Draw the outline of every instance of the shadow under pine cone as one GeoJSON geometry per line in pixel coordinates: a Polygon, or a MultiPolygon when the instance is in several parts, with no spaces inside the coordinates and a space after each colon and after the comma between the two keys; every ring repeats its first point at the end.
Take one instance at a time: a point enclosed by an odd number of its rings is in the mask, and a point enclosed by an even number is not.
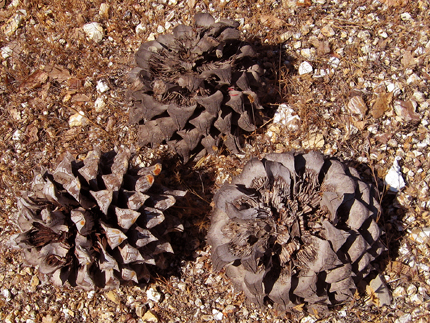
{"type": "Polygon", "coordinates": [[[131,124],[140,123],[138,133],[139,142],[142,146],[148,144],[157,145],[165,142],[172,148],[186,161],[195,153],[198,158],[208,153],[212,153],[219,148],[221,141],[232,154],[240,152],[242,134],[254,131],[261,122],[259,97],[264,91],[265,84],[262,79],[263,70],[255,59],[257,55],[251,45],[241,40],[241,34],[237,29],[239,22],[228,19],[222,19],[216,23],[211,15],[202,13],[195,16],[195,26],[180,25],[174,28],[172,33],[158,36],[156,40],[146,42],[142,44],[136,54],[137,67],[131,71],[129,77],[133,84],[130,93],[132,104],[129,116],[131,124]]]}
{"type": "MultiPolygon", "coordinates": [[[[220,188],[214,198],[215,206],[207,239],[212,246],[212,258],[215,270],[226,269],[226,273],[238,288],[244,291],[249,300],[262,305],[268,299],[282,310],[291,310],[295,305],[304,304],[318,313],[324,313],[330,305],[346,302],[352,299],[357,287],[375,269],[371,262],[386,249],[380,240],[381,231],[376,222],[380,208],[373,188],[361,180],[357,171],[333,159],[326,159],[318,152],[295,155],[291,153],[269,154],[263,160],[253,159],[246,164],[241,174],[220,188]]],[[[386,294],[387,303],[392,298],[379,275],[372,286],[386,294]]]]}
{"type": "Polygon", "coordinates": [[[91,151],[83,161],[76,160],[69,152],[54,171],[36,175],[32,184],[32,190],[24,193],[22,198],[18,199],[18,212],[17,224],[22,232],[12,237],[12,243],[24,253],[25,260],[30,264],[38,267],[39,272],[44,280],[49,280],[55,285],[60,286],[68,282],[73,286],[88,290],[98,287],[109,289],[118,287],[120,283],[129,282],[138,283],[148,281],[150,277],[147,265],[155,265],[165,267],[164,253],[174,253],[169,241],[168,232],[184,230],[180,220],[164,212],[176,203],[176,198],[186,195],[184,191],[170,190],[153,182],[161,170],[161,164],[139,169],[129,168],[130,150],[120,149],[118,153],[112,152],[103,154],[98,150],[91,151]]]}

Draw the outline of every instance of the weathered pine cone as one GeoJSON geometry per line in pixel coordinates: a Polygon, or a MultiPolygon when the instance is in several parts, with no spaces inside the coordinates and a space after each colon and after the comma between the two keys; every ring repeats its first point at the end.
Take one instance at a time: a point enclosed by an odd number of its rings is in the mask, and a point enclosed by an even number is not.
{"type": "Polygon", "coordinates": [[[318,151],[305,154],[269,154],[263,160],[253,159],[247,163],[240,175],[233,179],[232,183],[223,185],[214,198],[215,206],[207,239],[212,246],[212,257],[215,270],[226,269],[226,273],[238,288],[244,291],[249,300],[260,305],[270,301],[281,310],[289,310],[300,303],[315,311],[324,312],[331,305],[351,300],[359,283],[373,270],[372,261],[386,249],[379,240],[381,231],[376,222],[380,207],[374,196],[374,189],[361,180],[357,171],[333,159],[326,159],[318,151]]]}
{"type": "Polygon", "coordinates": [[[239,23],[225,18],[216,23],[211,15],[202,13],[195,16],[195,27],[180,25],[173,29],[173,33],[158,36],[156,40],[146,42],[142,44],[136,54],[137,67],[130,72],[130,80],[133,84],[130,94],[132,105],[129,116],[131,124],[140,123],[138,135],[140,145],[168,143],[186,162],[194,152],[199,156],[214,152],[222,140],[231,153],[238,153],[240,149],[240,140],[242,132],[253,132],[261,119],[257,110],[263,109],[259,102],[259,96],[264,90],[264,83],[261,79],[263,70],[255,61],[256,54],[251,45],[240,40],[239,23]]]}
{"type": "Polygon", "coordinates": [[[131,281],[139,283],[149,279],[148,265],[155,265],[163,262],[163,253],[173,253],[167,233],[184,230],[178,219],[163,212],[175,204],[176,198],[185,195],[184,191],[173,191],[154,183],[154,177],[161,172],[161,164],[139,169],[129,168],[130,150],[120,149],[118,153],[112,152],[103,154],[98,150],[91,151],[83,161],[77,160],[68,152],[54,171],[36,175],[32,184],[32,191],[22,193],[23,197],[18,199],[18,211],[17,224],[22,232],[12,237],[17,247],[22,248],[26,262],[37,267],[42,278],[60,286],[66,283],[87,290],[98,288],[114,289],[121,283],[131,281]]]}

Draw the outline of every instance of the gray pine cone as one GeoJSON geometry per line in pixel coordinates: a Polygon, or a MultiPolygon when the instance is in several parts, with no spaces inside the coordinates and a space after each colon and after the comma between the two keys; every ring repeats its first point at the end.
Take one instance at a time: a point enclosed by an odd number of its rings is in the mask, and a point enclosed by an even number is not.
{"type": "Polygon", "coordinates": [[[120,149],[118,153],[112,152],[103,154],[98,150],[91,151],[83,161],[78,161],[68,152],[54,171],[36,175],[32,184],[32,190],[23,193],[23,197],[18,199],[18,209],[17,224],[22,232],[12,237],[15,247],[22,249],[27,263],[38,267],[39,272],[44,280],[49,280],[58,287],[68,282],[72,285],[89,291],[97,287],[109,289],[116,288],[120,283],[131,281],[138,283],[144,280],[148,281],[150,276],[147,265],[156,265],[163,261],[163,253],[173,253],[167,233],[174,231],[182,231],[183,227],[177,218],[163,212],[175,203],[176,198],[184,195],[185,191],[173,191],[154,183],[154,177],[161,172],[161,164],[139,169],[129,168],[130,150],[120,149]]]}
{"type": "Polygon", "coordinates": [[[351,300],[358,284],[373,270],[372,261],[386,249],[379,239],[381,231],[376,222],[380,206],[374,195],[374,189],[361,180],[357,171],[333,159],[325,159],[318,151],[305,154],[295,155],[291,153],[269,154],[263,160],[253,159],[246,164],[241,174],[220,188],[214,199],[215,206],[207,239],[212,246],[212,258],[215,271],[226,268],[226,273],[238,288],[244,291],[249,300],[262,305],[268,298],[282,310],[289,310],[300,303],[318,312],[324,312],[331,305],[351,300]]]}
{"type": "Polygon", "coordinates": [[[200,13],[195,16],[195,26],[180,25],[174,28],[172,34],[159,35],[156,40],[143,43],[136,54],[137,67],[130,72],[130,80],[133,84],[130,94],[132,105],[129,116],[131,124],[140,123],[138,135],[140,145],[168,143],[186,162],[194,152],[199,156],[214,152],[222,140],[227,148],[234,154],[240,151],[240,137],[243,132],[252,132],[261,121],[257,110],[263,109],[259,102],[259,94],[264,92],[264,83],[261,79],[263,70],[255,61],[256,54],[251,45],[240,40],[239,23],[225,18],[216,23],[212,15],[200,13]]]}

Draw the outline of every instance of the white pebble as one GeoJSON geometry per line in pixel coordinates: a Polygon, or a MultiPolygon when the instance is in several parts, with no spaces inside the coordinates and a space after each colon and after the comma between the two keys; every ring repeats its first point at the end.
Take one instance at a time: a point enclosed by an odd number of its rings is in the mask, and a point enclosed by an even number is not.
{"type": "Polygon", "coordinates": [[[156,36],[156,33],[152,33],[148,36],[147,41],[150,41],[155,40],[156,36]]]}
{"type": "Polygon", "coordinates": [[[300,119],[299,117],[291,107],[285,104],[280,104],[274,116],[273,123],[277,124],[281,124],[285,126],[287,126],[288,129],[292,131],[298,130],[300,123],[300,119]]]}
{"type": "Polygon", "coordinates": [[[102,80],[99,80],[97,83],[97,84],[96,88],[99,93],[103,93],[109,90],[109,86],[102,80]]]}
{"type": "Polygon", "coordinates": [[[399,286],[393,291],[392,295],[394,298],[403,297],[405,297],[406,293],[405,288],[401,286],[399,286]]]}
{"type": "Polygon", "coordinates": [[[399,164],[398,166],[398,161],[401,159],[398,155],[394,160],[392,167],[389,170],[385,178],[385,183],[390,186],[389,190],[396,192],[400,190],[405,187],[405,182],[402,176],[401,170],[399,164]]]}
{"type": "Polygon", "coordinates": [[[83,27],[83,29],[86,34],[88,38],[96,42],[100,42],[103,39],[104,35],[104,31],[102,27],[99,23],[95,22],[90,22],[92,23],[85,24],[83,27]]]}
{"type": "Polygon", "coordinates": [[[1,54],[4,60],[5,59],[6,59],[13,55],[13,51],[9,46],[5,46],[1,48],[1,54]]]}
{"type": "Polygon", "coordinates": [[[218,309],[213,309],[212,311],[213,317],[215,320],[220,321],[223,319],[223,313],[217,310],[218,309]]]}
{"type": "Polygon", "coordinates": [[[404,21],[412,20],[412,16],[407,12],[403,12],[405,13],[400,14],[400,18],[404,21]]]}
{"type": "Polygon", "coordinates": [[[2,295],[6,300],[10,300],[11,296],[11,292],[7,289],[3,289],[2,291],[2,295]]]}
{"type": "Polygon", "coordinates": [[[141,34],[146,32],[146,25],[142,24],[141,22],[138,26],[137,24],[135,31],[136,31],[136,34],[141,34]]]}
{"type": "Polygon", "coordinates": [[[17,141],[19,141],[21,138],[22,132],[18,129],[13,133],[12,138],[12,140],[17,141]]]}
{"type": "Polygon", "coordinates": [[[94,105],[95,111],[99,113],[103,111],[103,109],[105,106],[106,105],[103,99],[104,98],[98,97],[94,103],[94,105]]]}
{"type": "Polygon", "coordinates": [[[146,295],[148,300],[151,300],[157,303],[159,302],[161,298],[161,294],[153,288],[151,288],[146,291],[146,295]]]}
{"type": "Polygon", "coordinates": [[[340,62],[340,60],[336,57],[332,57],[329,59],[329,63],[333,68],[337,68],[339,66],[340,62]]]}
{"type": "Polygon", "coordinates": [[[412,319],[411,314],[405,314],[403,315],[397,319],[396,318],[395,323],[407,323],[411,322],[412,319]]]}
{"type": "Polygon", "coordinates": [[[163,26],[159,25],[157,28],[157,33],[162,34],[160,33],[164,33],[165,29],[163,26]]]}
{"type": "Polygon", "coordinates": [[[69,117],[69,127],[73,127],[84,126],[88,124],[88,119],[80,113],[77,113],[69,117]]]}
{"type": "Polygon", "coordinates": [[[313,69],[311,64],[309,62],[305,61],[301,63],[299,67],[299,75],[308,74],[308,73],[312,73],[313,69]]]}
{"type": "Polygon", "coordinates": [[[317,321],[316,319],[310,316],[305,316],[307,317],[302,318],[300,322],[301,323],[313,323],[317,321]]]}
{"type": "Polygon", "coordinates": [[[420,81],[420,77],[416,74],[415,73],[411,75],[410,75],[407,80],[407,82],[406,80],[407,84],[416,83],[414,82],[420,81]]]}

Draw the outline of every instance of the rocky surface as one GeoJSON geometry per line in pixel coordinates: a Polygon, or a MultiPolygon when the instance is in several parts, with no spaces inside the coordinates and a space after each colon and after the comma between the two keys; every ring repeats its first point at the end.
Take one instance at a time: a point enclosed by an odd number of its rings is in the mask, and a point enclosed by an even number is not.
{"type": "Polygon", "coordinates": [[[0,257],[0,320],[7,322],[201,322],[210,321],[233,322],[426,322],[430,309],[429,235],[430,217],[429,183],[430,177],[429,91],[430,69],[430,13],[428,1],[394,0],[367,1],[309,0],[260,1],[226,0],[199,2],[193,0],[125,1],[118,3],[95,1],[52,1],[0,0],[0,131],[1,135],[0,148],[0,235],[2,250],[0,257]],[[137,126],[127,124],[129,106],[125,99],[126,75],[134,65],[134,54],[142,41],[153,39],[160,33],[168,32],[179,23],[191,24],[195,12],[209,12],[216,18],[231,18],[240,21],[240,29],[257,48],[264,68],[272,73],[273,85],[278,91],[266,123],[246,139],[244,154],[236,156],[225,151],[185,165],[164,146],[137,148],[134,163],[143,167],[157,161],[162,161],[165,177],[170,187],[189,190],[190,194],[179,205],[186,230],[173,246],[178,256],[164,272],[153,272],[149,285],[125,286],[113,291],[81,291],[42,284],[34,270],[24,265],[22,257],[6,248],[8,237],[18,231],[12,222],[16,209],[16,199],[22,189],[28,189],[35,169],[42,167],[53,168],[67,150],[80,159],[97,145],[105,152],[121,145],[136,146],[137,126]],[[367,181],[372,181],[379,187],[382,210],[379,221],[386,233],[382,238],[388,249],[387,255],[381,262],[384,277],[393,293],[393,305],[378,307],[378,297],[371,288],[356,296],[353,302],[336,307],[327,318],[317,317],[298,306],[289,314],[275,312],[270,305],[262,309],[244,302],[244,296],[233,288],[227,277],[213,272],[205,239],[213,195],[220,186],[237,174],[251,156],[261,157],[268,153],[292,150],[303,151],[315,149],[355,166],[367,181]],[[389,170],[397,162],[396,174],[404,179],[405,185],[396,192],[383,185],[389,170]],[[295,123],[283,120],[284,115],[295,123]],[[275,113],[283,102],[282,111],[275,113]]]}

